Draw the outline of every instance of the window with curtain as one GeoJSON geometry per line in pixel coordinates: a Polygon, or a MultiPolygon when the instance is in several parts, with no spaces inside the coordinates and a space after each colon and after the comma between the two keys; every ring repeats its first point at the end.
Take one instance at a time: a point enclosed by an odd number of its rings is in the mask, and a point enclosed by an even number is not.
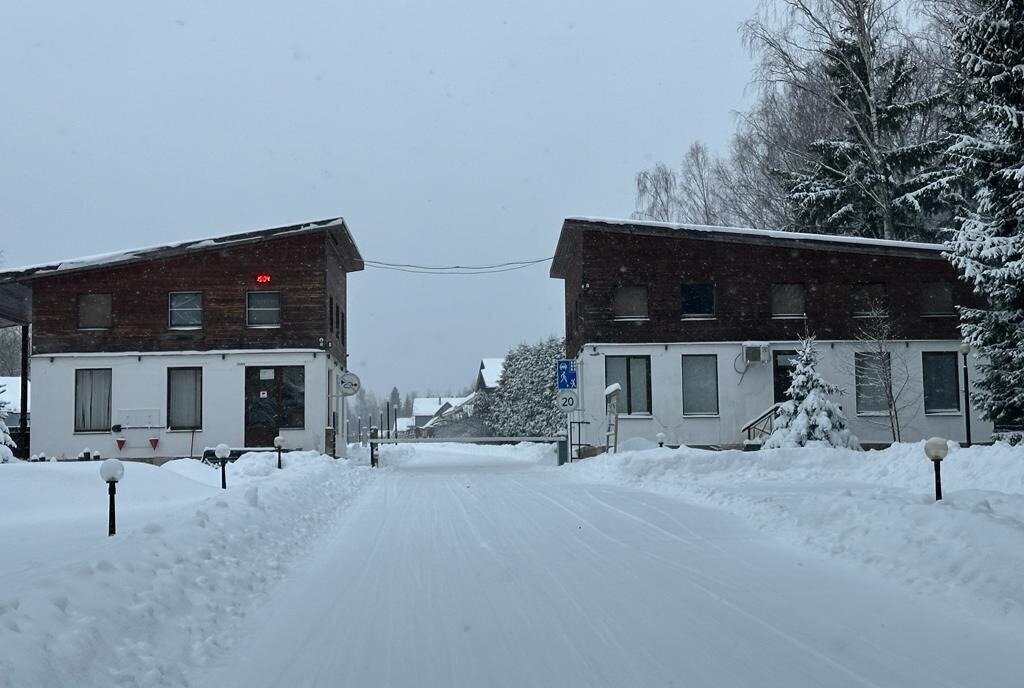
{"type": "Polygon", "coordinates": [[[280,380],[280,428],[301,429],[305,427],[304,418],[305,403],[304,366],[286,366],[279,368],[280,380]]]}
{"type": "Polygon", "coordinates": [[[857,413],[883,413],[888,412],[888,393],[891,386],[891,364],[889,352],[855,352],[855,380],[857,413]]]}
{"type": "Polygon", "coordinates": [[[682,398],[684,415],[719,415],[717,356],[713,355],[682,355],[682,398]]]}
{"type": "Polygon", "coordinates": [[[168,405],[167,416],[168,428],[172,430],[190,430],[202,428],[202,368],[193,367],[191,368],[168,368],[168,405]]]}
{"type": "Polygon", "coordinates": [[[112,325],[112,296],[108,293],[103,294],[80,294],[78,300],[78,329],[109,329],[112,325]]]}
{"type": "Polygon", "coordinates": [[[781,318],[790,318],[803,317],[805,312],[805,293],[803,284],[774,284],[772,290],[772,317],[781,318]]]}
{"type": "Polygon", "coordinates": [[[280,292],[247,292],[247,325],[254,327],[272,327],[281,326],[280,292]]]}
{"type": "Polygon", "coordinates": [[[615,289],[613,296],[613,315],[615,319],[632,320],[648,319],[648,295],[647,288],[643,286],[623,286],[615,289]]]}
{"type": "Polygon", "coordinates": [[[168,320],[170,328],[198,328],[202,326],[203,301],[201,292],[170,292],[169,297],[169,305],[168,320]]]}
{"type": "Polygon", "coordinates": [[[75,432],[109,432],[111,425],[111,369],[80,369],[75,371],[75,399],[74,428],[75,432]]]}
{"type": "Polygon", "coordinates": [[[619,403],[620,414],[651,413],[650,366],[650,356],[606,356],[605,360],[606,372],[606,385],[619,384],[622,390],[619,403]]]}
{"type": "Polygon", "coordinates": [[[922,352],[924,404],[926,413],[956,412],[960,410],[960,396],[958,370],[957,352],[922,352]]]}

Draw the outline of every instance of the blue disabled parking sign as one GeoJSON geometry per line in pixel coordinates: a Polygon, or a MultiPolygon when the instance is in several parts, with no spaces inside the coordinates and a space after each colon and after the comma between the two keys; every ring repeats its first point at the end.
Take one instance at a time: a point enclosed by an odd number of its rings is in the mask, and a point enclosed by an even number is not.
{"type": "Polygon", "coordinates": [[[569,359],[559,359],[556,364],[556,371],[557,389],[561,390],[566,389],[577,390],[577,374],[576,361],[569,359]]]}

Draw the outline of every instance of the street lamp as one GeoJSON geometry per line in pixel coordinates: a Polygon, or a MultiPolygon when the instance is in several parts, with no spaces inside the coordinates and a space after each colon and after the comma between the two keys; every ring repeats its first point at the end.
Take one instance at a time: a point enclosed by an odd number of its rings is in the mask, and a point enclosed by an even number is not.
{"type": "Polygon", "coordinates": [[[274,438],[273,444],[277,451],[277,458],[278,464],[277,466],[279,470],[282,469],[282,448],[285,441],[283,437],[279,435],[274,438]]]}
{"type": "Polygon", "coordinates": [[[656,435],[657,442],[659,447],[664,447],[664,444],[666,437],[665,433],[659,431],[656,435]]]}
{"type": "Polygon", "coordinates": [[[935,485],[935,498],[937,502],[942,499],[940,467],[941,461],[948,455],[948,443],[946,439],[936,437],[932,437],[925,442],[924,451],[928,459],[932,461],[934,465],[935,485]]]}
{"type": "Polygon", "coordinates": [[[221,465],[222,483],[222,489],[226,489],[226,464],[230,454],[230,448],[225,443],[219,443],[215,449],[215,455],[221,465]]]}
{"type": "Polygon", "coordinates": [[[962,355],[963,359],[963,376],[964,398],[965,436],[965,446],[971,446],[971,411],[969,395],[968,364],[968,355],[971,349],[970,344],[966,342],[962,342],[959,346],[959,351],[962,355]]]}
{"type": "Polygon", "coordinates": [[[114,459],[107,459],[100,465],[100,472],[101,478],[108,484],[109,505],[108,536],[114,536],[116,531],[115,522],[115,504],[116,484],[123,478],[124,472],[124,467],[121,461],[114,459]]]}

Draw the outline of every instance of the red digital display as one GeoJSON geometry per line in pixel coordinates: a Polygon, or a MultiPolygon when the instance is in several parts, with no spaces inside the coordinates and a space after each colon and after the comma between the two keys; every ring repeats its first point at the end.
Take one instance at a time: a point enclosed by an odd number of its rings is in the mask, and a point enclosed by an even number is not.
{"type": "Polygon", "coordinates": [[[268,273],[260,273],[256,275],[255,280],[257,284],[269,284],[271,281],[271,275],[268,273]]]}

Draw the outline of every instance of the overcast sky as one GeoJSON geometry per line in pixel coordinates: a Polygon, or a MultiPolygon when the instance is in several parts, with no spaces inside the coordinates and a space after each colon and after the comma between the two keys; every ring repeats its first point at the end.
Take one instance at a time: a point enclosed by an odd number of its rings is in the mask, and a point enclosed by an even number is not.
{"type": "MultiPolygon", "coordinates": [[[[751,63],[736,30],[753,12],[756,0],[590,2],[517,0],[513,2],[137,2],[5,0],[0,11],[0,218],[5,267],[344,215],[365,259],[407,263],[478,264],[551,257],[563,217],[571,215],[627,217],[633,206],[633,174],[659,160],[676,162],[693,138],[723,149],[733,129],[734,112],[744,107],[751,63]]],[[[563,333],[562,281],[550,279],[545,265],[493,276],[434,277],[368,269],[349,278],[349,365],[372,390],[457,390],[471,383],[480,358],[499,356],[519,342],[563,333]]]]}

